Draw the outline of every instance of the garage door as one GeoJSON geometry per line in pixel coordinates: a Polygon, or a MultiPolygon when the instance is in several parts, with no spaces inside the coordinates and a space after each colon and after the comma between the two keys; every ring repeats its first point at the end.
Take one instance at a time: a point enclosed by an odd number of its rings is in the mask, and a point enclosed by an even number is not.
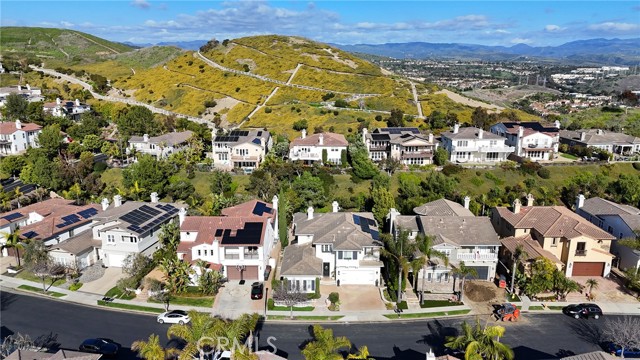
{"type": "Polygon", "coordinates": [[[112,267],[122,267],[122,264],[127,255],[125,254],[114,254],[108,253],[110,254],[106,254],[106,262],[107,266],[112,267]]]}
{"type": "Polygon", "coordinates": [[[226,273],[228,280],[239,280],[243,279],[248,281],[251,280],[255,281],[258,280],[258,266],[246,266],[242,274],[238,268],[234,266],[226,266],[227,271],[226,273]]]}
{"type": "Polygon", "coordinates": [[[467,268],[474,269],[475,269],[478,275],[477,277],[472,276],[468,276],[467,280],[468,279],[472,279],[487,280],[489,279],[489,268],[491,267],[483,266],[467,266],[467,268]]]}
{"type": "Polygon", "coordinates": [[[605,263],[601,262],[574,262],[573,267],[572,276],[602,276],[605,268],[605,263]]]}
{"type": "Polygon", "coordinates": [[[375,285],[376,283],[377,275],[375,274],[376,270],[357,270],[353,271],[347,270],[340,270],[340,275],[337,277],[340,281],[340,285],[375,285]]]}

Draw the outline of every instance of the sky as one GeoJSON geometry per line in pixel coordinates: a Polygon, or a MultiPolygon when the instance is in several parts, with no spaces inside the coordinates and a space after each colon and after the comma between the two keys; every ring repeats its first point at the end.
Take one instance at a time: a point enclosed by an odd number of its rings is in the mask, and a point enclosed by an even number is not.
{"type": "Polygon", "coordinates": [[[340,44],[373,44],[407,42],[458,43],[511,46],[520,43],[536,46],[556,46],[570,41],[597,38],[640,38],[640,1],[519,1],[450,1],[366,1],[362,0],[292,1],[179,1],[123,0],[106,1],[90,0],[61,1],[1,0],[0,5],[0,25],[5,26],[31,26],[65,28],[86,32],[112,41],[146,43],[237,38],[247,36],[271,34],[302,36],[316,41],[340,44]]]}

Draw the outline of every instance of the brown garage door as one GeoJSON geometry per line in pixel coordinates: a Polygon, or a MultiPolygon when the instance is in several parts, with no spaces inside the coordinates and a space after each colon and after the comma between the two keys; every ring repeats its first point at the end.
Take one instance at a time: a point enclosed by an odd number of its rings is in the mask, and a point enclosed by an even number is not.
{"type": "Polygon", "coordinates": [[[573,267],[572,276],[602,276],[604,271],[605,263],[601,262],[574,262],[573,267]]]}
{"type": "Polygon", "coordinates": [[[258,280],[258,266],[246,266],[243,271],[242,276],[240,271],[237,267],[233,266],[227,266],[227,278],[230,280],[239,280],[243,279],[248,281],[250,280],[254,281],[258,280]]]}

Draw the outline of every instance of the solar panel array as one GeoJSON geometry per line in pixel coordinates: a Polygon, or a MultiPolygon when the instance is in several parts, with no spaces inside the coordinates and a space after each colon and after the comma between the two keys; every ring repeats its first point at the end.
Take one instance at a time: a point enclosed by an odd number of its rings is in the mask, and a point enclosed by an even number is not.
{"type": "Polygon", "coordinates": [[[371,235],[374,240],[379,240],[379,232],[375,229],[377,225],[375,220],[359,216],[354,214],[353,216],[353,220],[356,225],[359,225],[362,231],[371,235]]]}
{"type": "Polygon", "coordinates": [[[170,204],[158,204],[155,208],[145,205],[126,214],[120,217],[120,219],[131,224],[127,229],[135,232],[141,234],[145,233],[158,226],[174,216],[180,211],[170,204]]]}
{"type": "Polygon", "coordinates": [[[28,239],[31,239],[39,235],[38,234],[38,233],[34,231],[30,231],[25,233],[24,232],[23,236],[28,239]]]}
{"type": "Polygon", "coordinates": [[[257,134],[257,136],[262,136],[263,131],[262,133],[262,131],[258,131],[257,134]]]}
{"type": "Polygon", "coordinates": [[[230,136],[248,136],[249,132],[250,131],[242,130],[234,130],[229,133],[230,136]]]}
{"type": "Polygon", "coordinates": [[[261,144],[261,140],[258,138],[254,138],[252,141],[252,143],[259,145],[261,144]]]}
{"type": "Polygon", "coordinates": [[[24,215],[18,212],[4,216],[3,219],[4,219],[8,221],[12,221],[12,220],[20,218],[24,216],[24,215]]]}
{"type": "Polygon", "coordinates": [[[253,214],[258,216],[262,216],[265,212],[271,214],[272,212],[272,208],[269,208],[266,203],[261,202],[257,202],[252,212],[253,214]]]}
{"type": "Polygon", "coordinates": [[[80,222],[82,219],[76,214],[71,214],[73,215],[68,215],[61,218],[63,222],[55,226],[58,228],[63,228],[70,225],[80,222]]]}
{"type": "Polygon", "coordinates": [[[221,244],[253,245],[259,245],[261,239],[263,223],[261,222],[247,222],[243,229],[236,230],[236,236],[231,236],[231,229],[226,229],[224,230],[222,239],[221,244]]]}
{"type": "Polygon", "coordinates": [[[375,141],[383,141],[390,140],[390,138],[388,134],[371,134],[372,139],[375,141]]]}
{"type": "Polygon", "coordinates": [[[420,132],[418,128],[412,128],[394,127],[390,127],[388,128],[384,128],[380,130],[390,134],[401,134],[404,132],[408,132],[414,134],[420,134],[420,132]]]}
{"type": "Polygon", "coordinates": [[[240,139],[239,138],[238,136],[216,136],[215,140],[213,141],[218,142],[236,142],[240,139]]]}
{"type": "Polygon", "coordinates": [[[85,219],[87,219],[94,216],[98,214],[98,210],[94,208],[90,208],[76,213],[85,219]]]}

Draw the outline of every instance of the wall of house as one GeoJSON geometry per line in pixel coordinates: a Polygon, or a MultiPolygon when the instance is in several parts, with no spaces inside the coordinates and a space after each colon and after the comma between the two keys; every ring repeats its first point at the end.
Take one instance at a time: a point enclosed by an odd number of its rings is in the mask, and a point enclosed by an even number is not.
{"type": "Polygon", "coordinates": [[[442,146],[449,152],[451,161],[478,162],[504,161],[514,150],[514,148],[506,146],[504,138],[498,139],[479,139],[475,138],[471,139],[452,139],[442,136],[442,146]],[[494,159],[490,159],[486,156],[488,152],[497,153],[497,157],[494,159]],[[466,145],[459,142],[466,142],[466,145]],[[480,151],[481,147],[484,151],[480,151]],[[492,149],[489,151],[485,150],[487,149],[492,149]]]}
{"type": "Polygon", "coordinates": [[[290,276],[286,277],[286,281],[287,279],[291,290],[295,286],[300,289],[301,292],[306,293],[315,293],[315,281],[316,277],[310,276],[299,276],[290,276]]]}
{"type": "Polygon", "coordinates": [[[302,244],[311,242],[313,239],[313,235],[296,235],[296,237],[298,244],[302,244]]]}
{"type": "Polygon", "coordinates": [[[315,244],[314,246],[316,253],[316,257],[317,257],[321,259],[323,263],[329,263],[330,265],[330,275],[333,275],[335,270],[336,264],[336,256],[332,249],[330,252],[323,252],[322,249],[322,244],[315,244]]]}
{"type": "Polygon", "coordinates": [[[298,145],[294,145],[290,150],[290,160],[294,161],[298,160],[321,161],[322,159],[322,150],[325,149],[327,150],[327,161],[336,164],[341,164],[341,158],[342,150],[346,151],[347,147],[342,146],[334,147],[324,146],[306,145],[302,146],[298,145]]]}
{"type": "Polygon", "coordinates": [[[612,255],[607,255],[608,251],[602,247],[610,248],[610,240],[604,240],[599,245],[597,240],[585,236],[581,236],[564,242],[563,250],[563,258],[566,258],[565,265],[566,263],[566,275],[571,276],[573,264],[575,262],[605,262],[605,268],[603,276],[607,276],[609,274],[611,267],[612,255]],[[576,255],[577,244],[580,242],[585,242],[586,255],[576,255]],[[593,250],[597,249],[607,252],[603,253],[593,250]]]}
{"type": "Polygon", "coordinates": [[[92,248],[76,256],[65,251],[58,249],[51,250],[49,253],[55,262],[67,266],[77,266],[77,270],[82,270],[87,267],[95,264],[96,260],[95,252],[92,248]]]}

